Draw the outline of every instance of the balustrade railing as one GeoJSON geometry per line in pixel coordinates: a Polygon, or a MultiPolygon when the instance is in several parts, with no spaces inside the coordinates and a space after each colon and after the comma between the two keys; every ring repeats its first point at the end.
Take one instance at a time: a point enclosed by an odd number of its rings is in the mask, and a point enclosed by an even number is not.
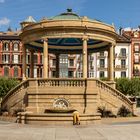
{"type": "Polygon", "coordinates": [[[85,85],[85,80],[83,79],[38,79],[38,86],[45,86],[49,87],[47,86],[54,87],[84,87],[85,85]]]}
{"type": "Polygon", "coordinates": [[[118,98],[124,102],[122,103],[125,103],[129,108],[129,109],[133,110],[133,105],[134,103],[124,95],[120,92],[117,90],[111,87],[107,84],[99,80],[96,80],[96,83],[98,87],[103,89],[107,91],[109,92],[107,93],[110,93],[114,96],[118,98]]]}
{"type": "Polygon", "coordinates": [[[0,104],[3,104],[7,101],[10,96],[14,96],[19,93],[22,89],[27,88],[29,85],[29,81],[27,80],[25,81],[24,81],[19,84],[8,92],[6,96],[4,96],[3,100],[2,98],[2,103],[0,104]]]}

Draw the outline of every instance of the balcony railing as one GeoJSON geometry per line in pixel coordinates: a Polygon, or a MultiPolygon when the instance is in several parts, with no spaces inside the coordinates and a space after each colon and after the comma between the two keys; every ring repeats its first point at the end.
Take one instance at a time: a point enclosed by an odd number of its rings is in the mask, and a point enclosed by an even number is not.
{"type": "Polygon", "coordinates": [[[128,65],[117,65],[116,64],[115,69],[120,69],[118,70],[123,69],[127,69],[128,67],[128,65]]]}
{"type": "Polygon", "coordinates": [[[123,54],[121,53],[117,56],[121,59],[122,57],[122,59],[126,59],[128,56],[128,54],[123,54]]]}
{"type": "Polygon", "coordinates": [[[106,58],[107,56],[107,54],[97,54],[98,59],[102,58],[106,58]]]}
{"type": "Polygon", "coordinates": [[[105,70],[106,71],[107,70],[107,66],[105,65],[98,65],[97,68],[98,66],[98,70],[105,70]]]}

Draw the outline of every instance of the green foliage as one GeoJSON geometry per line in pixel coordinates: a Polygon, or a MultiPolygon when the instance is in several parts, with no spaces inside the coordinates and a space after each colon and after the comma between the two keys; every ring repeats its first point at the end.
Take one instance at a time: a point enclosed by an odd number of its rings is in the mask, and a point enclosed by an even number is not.
{"type": "Polygon", "coordinates": [[[115,80],[116,82],[116,86],[117,90],[118,90],[124,94],[126,95],[135,96],[139,96],[140,94],[140,78],[134,78],[130,79],[126,78],[120,78],[115,80]]]}
{"type": "Polygon", "coordinates": [[[131,92],[133,96],[139,96],[140,94],[140,78],[132,78],[131,81],[131,92]]]}
{"type": "Polygon", "coordinates": [[[100,80],[105,81],[109,81],[109,78],[107,77],[101,77],[100,80]]]}
{"type": "Polygon", "coordinates": [[[131,89],[130,90],[131,82],[128,78],[120,78],[115,80],[116,82],[116,86],[117,90],[118,90],[124,94],[126,95],[129,94],[131,89]]]}
{"type": "Polygon", "coordinates": [[[19,81],[15,80],[17,79],[2,77],[4,78],[0,78],[0,97],[1,97],[5,96],[8,92],[9,91],[18,84],[19,84],[19,81]]]}
{"type": "Polygon", "coordinates": [[[132,113],[129,109],[122,105],[118,111],[117,115],[121,117],[125,117],[132,116],[132,113]]]}
{"type": "Polygon", "coordinates": [[[97,111],[100,113],[101,113],[101,117],[109,117],[113,116],[112,112],[104,107],[105,106],[100,106],[102,107],[98,107],[97,111]]]}

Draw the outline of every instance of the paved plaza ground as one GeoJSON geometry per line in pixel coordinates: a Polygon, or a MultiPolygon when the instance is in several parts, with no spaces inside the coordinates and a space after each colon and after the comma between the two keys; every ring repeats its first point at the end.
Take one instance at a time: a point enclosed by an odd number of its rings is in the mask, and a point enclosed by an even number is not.
{"type": "Polygon", "coordinates": [[[133,120],[129,121],[118,121],[104,120],[102,124],[85,125],[75,126],[48,126],[30,125],[25,125],[8,122],[0,121],[0,140],[140,140],[140,120],[139,122],[137,117],[137,121],[133,120]]]}

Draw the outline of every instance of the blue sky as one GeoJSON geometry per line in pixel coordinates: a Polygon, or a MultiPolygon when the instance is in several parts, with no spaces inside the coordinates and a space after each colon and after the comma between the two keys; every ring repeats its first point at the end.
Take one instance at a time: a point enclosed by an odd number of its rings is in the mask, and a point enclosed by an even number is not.
{"type": "Polygon", "coordinates": [[[35,20],[39,20],[44,17],[51,17],[59,14],[66,11],[67,8],[72,8],[74,12],[80,15],[81,16],[88,16],[89,18],[96,19],[103,21],[110,24],[113,23],[116,27],[117,28],[121,26],[124,27],[134,27],[136,28],[139,24],[140,26],[140,0],[0,0],[0,31],[6,31],[9,26],[15,30],[17,27],[17,29],[21,28],[19,23],[24,20],[29,16],[33,16],[35,20]]]}

